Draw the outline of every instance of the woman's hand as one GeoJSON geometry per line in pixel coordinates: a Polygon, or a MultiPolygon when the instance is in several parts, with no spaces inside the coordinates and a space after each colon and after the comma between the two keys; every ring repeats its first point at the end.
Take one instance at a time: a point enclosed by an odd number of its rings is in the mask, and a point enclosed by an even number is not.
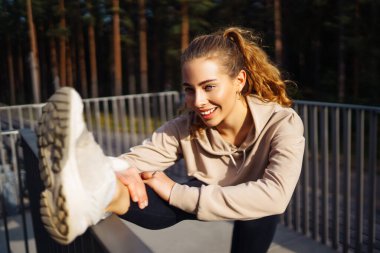
{"type": "Polygon", "coordinates": [[[122,183],[128,187],[131,198],[133,202],[138,202],[138,206],[142,209],[146,207],[148,204],[148,199],[144,182],[143,181],[138,170],[132,167],[125,170],[115,172],[118,178],[122,183]]]}
{"type": "Polygon", "coordinates": [[[175,184],[175,182],[171,179],[164,173],[160,171],[156,171],[152,172],[143,172],[141,173],[141,177],[147,185],[148,185],[163,199],[168,202],[170,197],[171,191],[172,189],[175,184]]]}

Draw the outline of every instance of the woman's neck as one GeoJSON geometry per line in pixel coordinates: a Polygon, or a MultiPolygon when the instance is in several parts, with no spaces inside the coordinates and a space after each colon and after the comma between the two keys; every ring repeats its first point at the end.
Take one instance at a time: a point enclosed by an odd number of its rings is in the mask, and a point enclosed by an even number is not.
{"type": "Polygon", "coordinates": [[[235,111],[236,115],[239,115],[229,125],[225,124],[216,128],[224,140],[238,147],[243,143],[251,128],[252,128],[253,122],[252,116],[248,106],[246,102],[244,101],[246,103],[242,103],[240,109],[235,111]]]}

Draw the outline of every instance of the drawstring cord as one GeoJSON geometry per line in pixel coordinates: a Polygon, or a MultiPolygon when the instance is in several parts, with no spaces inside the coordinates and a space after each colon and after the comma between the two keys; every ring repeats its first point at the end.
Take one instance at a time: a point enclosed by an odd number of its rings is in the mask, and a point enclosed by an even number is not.
{"type": "Polygon", "coordinates": [[[230,157],[232,162],[237,170],[237,173],[238,175],[245,162],[246,158],[246,154],[245,150],[242,150],[243,154],[243,160],[239,167],[238,167],[236,162],[233,156],[231,155],[233,154],[229,154],[229,158],[230,157]]]}
{"type": "Polygon", "coordinates": [[[229,154],[230,159],[231,158],[233,165],[234,163],[235,168],[237,168],[237,165],[235,160],[232,155],[233,154],[229,154]]]}

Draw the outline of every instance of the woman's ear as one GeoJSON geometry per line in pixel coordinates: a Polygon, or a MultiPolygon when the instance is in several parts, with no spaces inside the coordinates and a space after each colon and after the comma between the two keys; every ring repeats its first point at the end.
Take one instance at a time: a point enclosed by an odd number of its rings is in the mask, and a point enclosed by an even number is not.
{"type": "Polygon", "coordinates": [[[246,83],[247,75],[246,71],[244,70],[240,70],[240,71],[237,76],[236,79],[238,91],[241,92],[243,89],[246,83]]]}

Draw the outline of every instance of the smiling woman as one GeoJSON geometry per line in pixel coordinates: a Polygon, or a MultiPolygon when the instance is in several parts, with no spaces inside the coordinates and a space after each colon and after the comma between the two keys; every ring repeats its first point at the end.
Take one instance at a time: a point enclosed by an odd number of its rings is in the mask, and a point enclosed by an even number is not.
{"type": "MultiPolygon", "coordinates": [[[[234,27],[195,38],[184,52],[181,59],[182,65],[183,88],[185,93],[186,111],[175,119],[169,121],[154,132],[151,138],[120,156],[123,166],[113,166],[115,159],[106,164],[107,158],[96,166],[104,168],[94,175],[83,173],[86,177],[82,181],[92,181],[91,185],[104,185],[101,189],[111,189],[105,192],[98,188],[93,199],[102,199],[102,203],[93,208],[97,210],[101,207],[105,210],[117,213],[124,219],[149,229],[159,229],[173,225],[185,219],[195,219],[207,221],[220,220],[235,220],[231,252],[266,252],[273,238],[278,220],[278,215],[284,212],[292,195],[300,174],[304,148],[303,125],[301,119],[290,106],[291,102],[286,93],[285,82],[281,77],[279,70],[271,63],[265,53],[256,42],[256,38],[250,31],[234,27]],[[183,184],[176,183],[162,172],[181,158],[185,161],[187,173],[193,179],[183,184]],[[102,181],[96,182],[96,178],[102,178],[103,173],[110,183],[102,181]],[[114,181],[109,172],[113,169],[118,180],[114,181]]],[[[83,159],[91,157],[90,148],[82,149],[76,147],[86,135],[77,132],[78,142],[73,136],[67,139],[72,140],[73,146],[62,150],[61,156],[66,157],[74,164],[84,164],[83,159]],[[70,158],[71,149],[80,149],[83,155],[70,158]]],[[[62,182],[51,192],[60,192],[60,187],[65,185],[65,179],[58,179],[54,182],[62,182]]],[[[68,203],[79,195],[71,196],[63,194],[68,203]]],[[[86,146],[97,145],[87,137],[85,141],[86,146]]],[[[74,225],[66,224],[73,235],[74,225]]],[[[67,205],[68,214],[76,212],[67,205]]],[[[78,167],[69,169],[74,172],[82,170],[78,167]]],[[[63,171],[67,170],[64,163],[60,164],[63,171]]],[[[49,175],[49,168],[45,168],[44,173],[49,175]]],[[[55,204],[47,202],[48,207],[55,204]]],[[[56,107],[50,106],[53,111],[56,107]]]]}
{"type": "Polygon", "coordinates": [[[240,99],[242,90],[246,83],[246,72],[242,69],[236,76],[232,78],[224,72],[217,60],[209,59],[205,57],[201,57],[185,63],[182,72],[184,83],[185,97],[186,107],[195,113],[203,122],[206,127],[215,127],[224,138],[231,143],[238,146],[244,137],[238,134],[243,129],[248,129],[252,122],[252,118],[249,112],[246,99],[240,99]]]}

